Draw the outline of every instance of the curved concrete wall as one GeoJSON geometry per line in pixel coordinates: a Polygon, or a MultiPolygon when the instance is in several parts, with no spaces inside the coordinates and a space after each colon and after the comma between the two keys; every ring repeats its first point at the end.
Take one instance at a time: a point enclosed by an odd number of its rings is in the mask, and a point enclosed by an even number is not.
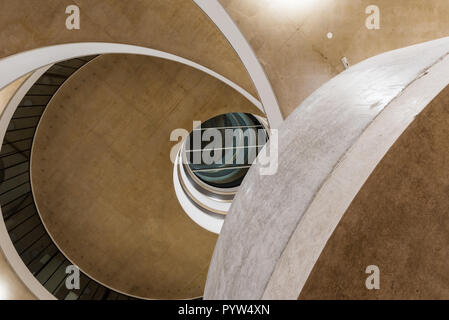
{"type": "Polygon", "coordinates": [[[279,129],[279,170],[274,176],[259,176],[257,165],[252,168],[238,193],[225,222],[215,250],[206,285],[205,299],[242,299],[283,298],[296,299],[325,245],[346,210],[380,160],[413,120],[448,83],[447,74],[449,70],[449,37],[390,52],[369,59],[347,70],[324,85],[301,104],[279,129]]]}
{"type": "Polygon", "coordinates": [[[299,299],[448,299],[449,261],[448,213],[449,209],[449,87],[446,87],[413,121],[407,129],[399,138],[374,170],[345,213],[321,254],[300,294],[299,299]],[[367,290],[364,283],[370,274],[366,274],[366,268],[371,265],[379,267],[379,290],[367,290]]]}

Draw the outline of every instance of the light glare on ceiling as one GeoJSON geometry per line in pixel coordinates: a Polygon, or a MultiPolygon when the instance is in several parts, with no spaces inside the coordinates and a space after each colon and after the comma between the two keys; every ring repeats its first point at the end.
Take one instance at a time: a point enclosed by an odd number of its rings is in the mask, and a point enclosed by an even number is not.
{"type": "Polygon", "coordinates": [[[312,0],[277,0],[273,2],[274,5],[287,9],[294,9],[306,6],[307,5],[314,1],[312,0]]]}

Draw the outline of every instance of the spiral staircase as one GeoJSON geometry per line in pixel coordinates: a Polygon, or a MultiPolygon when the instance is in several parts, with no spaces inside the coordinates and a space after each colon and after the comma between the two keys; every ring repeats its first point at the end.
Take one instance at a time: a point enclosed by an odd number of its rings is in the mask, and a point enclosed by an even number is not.
{"type": "Polygon", "coordinates": [[[51,99],[68,78],[94,58],[96,56],[88,56],[57,63],[48,69],[31,88],[20,103],[9,124],[0,153],[0,205],[6,227],[14,246],[24,263],[37,280],[53,295],[59,300],[126,300],[134,298],[115,291],[99,283],[80,270],[79,289],[67,289],[66,280],[71,274],[66,272],[67,267],[73,264],[55,244],[43,223],[35,204],[30,179],[30,159],[34,136],[41,117],[51,99]]]}

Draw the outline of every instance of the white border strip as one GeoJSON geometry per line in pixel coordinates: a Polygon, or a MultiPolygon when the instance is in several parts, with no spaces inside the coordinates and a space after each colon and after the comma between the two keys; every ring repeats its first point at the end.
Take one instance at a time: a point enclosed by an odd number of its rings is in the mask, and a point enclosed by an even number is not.
{"type": "Polygon", "coordinates": [[[249,44],[241,32],[227,12],[217,0],[193,0],[212,21],[227,39],[237,53],[248,72],[254,84],[259,95],[269,122],[271,128],[278,128],[284,119],[280,111],[277,99],[269,81],[257,57],[249,44]]]}
{"type": "Polygon", "coordinates": [[[252,103],[260,110],[265,112],[261,102],[240,86],[223,76],[201,65],[187,59],[165,52],[153,49],[132,45],[97,42],[79,43],[65,44],[45,47],[24,52],[10,56],[0,60],[0,89],[2,89],[14,81],[31,72],[44,66],[79,57],[86,56],[104,54],[132,54],[156,57],[177,62],[194,68],[204,72],[214,77],[228,85],[241,94],[252,103]]]}
{"type": "MultiPolygon", "coordinates": [[[[57,300],[50,292],[48,292],[45,288],[31,273],[19,255],[12,242],[8,232],[3,218],[0,217],[0,246],[6,259],[14,271],[19,277],[28,289],[40,300],[57,300]]],[[[0,141],[3,142],[7,129],[17,107],[29,90],[34,84],[51,66],[50,64],[35,71],[20,87],[9,102],[0,118],[0,141]]]]}

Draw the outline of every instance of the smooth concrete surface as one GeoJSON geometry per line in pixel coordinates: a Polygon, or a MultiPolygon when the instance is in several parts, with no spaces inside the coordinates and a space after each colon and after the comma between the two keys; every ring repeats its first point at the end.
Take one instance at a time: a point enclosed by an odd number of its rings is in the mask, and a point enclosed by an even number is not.
{"type": "MultiPolygon", "coordinates": [[[[36,299],[29,289],[23,283],[5,258],[2,252],[0,250],[0,300],[32,300],[36,299]]],[[[0,114],[4,114],[3,113],[10,100],[28,77],[30,75],[27,75],[11,84],[0,91],[0,114]]]]}
{"type": "Polygon", "coordinates": [[[449,263],[449,236],[447,231],[449,227],[449,199],[449,88],[446,88],[415,120],[397,141],[371,175],[350,206],[324,249],[299,297],[303,299],[449,299],[449,271],[447,267],[449,263]],[[369,265],[378,265],[380,272],[380,290],[367,290],[365,282],[369,275],[364,272],[369,265]]]}
{"type": "Polygon", "coordinates": [[[238,56],[223,35],[197,5],[192,0],[135,0],[131,1],[113,0],[14,0],[0,0],[0,41],[2,45],[0,52],[2,58],[13,54],[45,46],[77,42],[102,42],[131,44],[155,49],[177,55],[209,68],[238,84],[253,95],[257,95],[250,79],[238,56]],[[79,5],[81,13],[81,24],[79,30],[67,30],[66,19],[70,16],[65,13],[67,5],[79,5]]]}
{"type": "Polygon", "coordinates": [[[154,299],[192,298],[202,296],[208,268],[217,236],[196,225],[183,211],[176,198],[172,181],[173,165],[170,160],[170,150],[175,143],[170,141],[171,130],[182,128],[191,131],[194,119],[204,121],[219,114],[236,111],[258,113],[258,109],[233,89],[220,81],[198,70],[166,60],[139,56],[106,55],[93,60],[67,81],[50,103],[39,125],[32,152],[32,185],[38,209],[49,232],[62,251],[86,273],[111,288],[139,297],[154,299]]]}
{"type": "MultiPolygon", "coordinates": [[[[296,251],[296,259],[293,264],[282,264],[286,254],[289,259],[292,252],[288,248],[298,229],[302,228],[304,219],[320,193],[333,178],[336,170],[348,157],[357,160],[361,153],[351,154],[351,149],[382,115],[390,109],[392,103],[401,96],[416,82],[421,80],[427,96],[434,95],[420,100],[418,91],[411,101],[404,101],[417,110],[425,107],[447,84],[449,37],[434,41],[386,53],[367,60],[349,69],[333,79],[314,93],[284,122],[279,134],[279,170],[274,176],[262,176],[258,174],[258,165],[252,167],[233,203],[225,222],[217,244],[209,271],[205,294],[205,299],[263,299],[267,290],[277,291],[277,298],[284,298],[282,288],[270,283],[273,277],[280,276],[279,280],[286,282],[292,281],[298,284],[295,299],[300,291],[297,277],[307,277],[310,271],[303,265],[314,265],[344,211],[339,211],[333,227],[318,225],[314,228],[309,228],[311,237],[307,237],[309,252],[305,255],[296,251]],[[435,77],[432,72],[442,65],[446,69],[435,77]],[[283,267],[285,272],[276,273],[277,269],[283,267]],[[292,277],[295,272],[300,276],[292,277]]],[[[379,160],[363,172],[367,178],[381,158],[382,152],[386,153],[389,147],[386,143],[384,151],[372,153],[379,160]]],[[[404,116],[401,112],[392,112],[391,117],[406,125],[407,121],[401,121],[404,116]]],[[[381,137],[390,133],[386,130],[376,133],[381,137]]],[[[409,112],[405,115],[413,120],[413,113],[409,112]]],[[[290,299],[292,291],[286,291],[290,299]]],[[[343,179],[339,185],[345,187],[343,179]]]]}
{"type": "Polygon", "coordinates": [[[383,52],[447,36],[449,35],[449,2],[445,0],[375,0],[253,0],[219,0],[234,20],[251,45],[262,64],[272,85],[284,116],[288,116],[301,102],[328,80],[344,70],[341,60],[345,56],[352,65],[383,52]],[[364,24],[369,15],[364,12],[369,5],[377,5],[380,10],[380,30],[368,30],[364,24]],[[333,37],[329,40],[328,33],[332,33],[333,37]]]}

